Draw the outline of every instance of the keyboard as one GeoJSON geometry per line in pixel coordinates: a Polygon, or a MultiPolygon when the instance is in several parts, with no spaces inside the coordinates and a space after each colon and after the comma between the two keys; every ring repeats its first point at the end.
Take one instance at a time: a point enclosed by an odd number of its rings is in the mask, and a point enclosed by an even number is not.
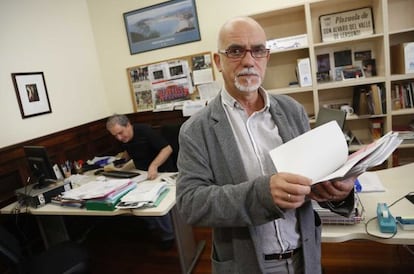
{"type": "Polygon", "coordinates": [[[120,171],[115,170],[111,171],[104,171],[99,174],[105,176],[107,177],[122,178],[131,178],[142,175],[140,174],[142,173],[131,171],[120,171]]]}

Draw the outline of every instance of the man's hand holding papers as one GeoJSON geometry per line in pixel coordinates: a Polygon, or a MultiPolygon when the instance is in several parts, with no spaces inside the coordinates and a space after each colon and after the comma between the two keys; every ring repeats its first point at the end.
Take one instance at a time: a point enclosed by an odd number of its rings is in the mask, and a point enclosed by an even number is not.
{"type": "Polygon", "coordinates": [[[372,167],[376,166],[384,162],[399,145],[402,141],[397,132],[389,132],[381,138],[355,152],[348,156],[348,149],[346,140],[341,129],[335,121],[331,121],[307,132],[270,151],[270,155],[275,166],[278,172],[288,172],[302,175],[311,178],[314,184],[326,181],[338,180],[342,178],[355,177],[372,167]]]}

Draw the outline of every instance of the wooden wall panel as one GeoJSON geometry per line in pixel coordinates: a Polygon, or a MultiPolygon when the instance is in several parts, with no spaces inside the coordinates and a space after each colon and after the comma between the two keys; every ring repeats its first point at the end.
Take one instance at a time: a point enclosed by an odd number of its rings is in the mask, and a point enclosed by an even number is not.
{"type": "MultiPolygon", "coordinates": [[[[86,160],[91,159],[95,156],[113,155],[121,151],[120,144],[106,131],[106,119],[102,119],[44,136],[6,147],[0,149],[0,206],[3,207],[15,199],[14,191],[19,188],[25,185],[27,179],[30,175],[29,167],[26,161],[23,146],[28,145],[36,145],[46,147],[49,156],[52,162],[60,164],[67,160],[86,160]]],[[[144,123],[152,125],[157,131],[162,125],[180,124],[186,120],[182,115],[182,111],[170,111],[168,112],[149,112],[133,113],[128,115],[132,123],[144,123]]]]}

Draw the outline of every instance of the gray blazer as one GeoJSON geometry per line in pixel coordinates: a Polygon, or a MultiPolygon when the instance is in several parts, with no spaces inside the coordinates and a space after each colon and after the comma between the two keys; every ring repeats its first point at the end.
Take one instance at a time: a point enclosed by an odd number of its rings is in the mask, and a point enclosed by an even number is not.
{"type": "MultiPolygon", "coordinates": [[[[239,151],[219,95],[204,109],[191,117],[181,128],[179,138],[180,149],[178,159],[179,176],[177,182],[177,207],[180,213],[189,224],[213,227],[212,273],[244,273],[249,274],[260,273],[255,251],[248,226],[264,224],[275,219],[284,217],[283,210],[274,204],[269,191],[269,184],[270,176],[260,176],[249,182],[242,163],[242,151],[239,151]]],[[[279,134],[285,142],[309,130],[309,122],[305,111],[301,105],[286,95],[270,95],[270,112],[279,129],[279,134]]],[[[321,252],[320,247],[321,223],[319,217],[313,210],[310,202],[306,202],[297,211],[303,248],[305,273],[321,273],[320,256],[321,252]]]]}

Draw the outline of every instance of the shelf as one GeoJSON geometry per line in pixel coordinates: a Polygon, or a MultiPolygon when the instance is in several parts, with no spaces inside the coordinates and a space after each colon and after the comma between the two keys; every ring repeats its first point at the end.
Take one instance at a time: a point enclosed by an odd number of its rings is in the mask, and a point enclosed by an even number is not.
{"type": "Polygon", "coordinates": [[[414,32],[414,27],[412,28],[401,29],[394,31],[390,31],[389,34],[390,36],[395,35],[406,34],[404,33],[410,32],[414,32]]]}
{"type": "Polygon", "coordinates": [[[301,47],[289,48],[280,50],[270,51],[270,55],[275,55],[284,53],[292,51],[296,51],[305,49],[309,49],[309,47],[307,46],[303,46],[305,47],[301,47]]]}
{"type": "Polygon", "coordinates": [[[339,81],[334,81],[322,83],[317,83],[317,88],[320,90],[328,89],[332,89],[342,87],[349,87],[363,85],[367,85],[377,83],[385,82],[385,77],[381,77],[377,76],[379,77],[368,77],[356,79],[339,81]]]}
{"type": "Polygon", "coordinates": [[[402,108],[404,109],[394,110],[391,112],[392,116],[407,115],[414,114],[414,108],[402,108]]]}
{"type": "MultiPolygon", "coordinates": [[[[414,119],[414,108],[396,110],[392,110],[392,98],[394,86],[409,81],[414,81],[414,73],[408,74],[391,74],[391,67],[390,46],[401,43],[414,42],[414,17],[412,13],[414,6],[414,0],[317,0],[293,5],[283,9],[263,12],[252,16],[262,25],[265,30],[268,40],[306,34],[308,38],[308,42],[306,46],[275,51],[271,53],[263,85],[271,94],[285,94],[292,97],[303,105],[310,119],[310,124],[315,122],[320,106],[329,105],[335,108],[344,104],[353,105],[354,87],[381,84],[385,91],[385,114],[377,115],[348,115],[346,119],[346,129],[353,131],[368,131],[367,137],[370,137],[370,128],[375,119],[381,119],[383,133],[391,131],[393,127],[404,127],[414,119]],[[339,40],[322,42],[320,19],[321,16],[365,8],[371,7],[373,17],[374,33],[339,40]],[[343,64],[357,66],[363,65],[360,58],[375,59],[376,70],[377,76],[356,79],[339,81],[317,82],[317,70],[326,67],[330,72],[330,78],[334,77],[341,68],[336,68],[340,62],[333,57],[341,56],[340,51],[351,51],[351,61],[345,57],[343,64]],[[295,69],[299,58],[310,58],[313,85],[308,87],[289,86],[290,82],[296,81],[295,69]]],[[[410,161],[414,158],[409,156],[414,149],[414,144],[402,144],[398,161],[410,161]]],[[[354,151],[362,146],[350,146],[349,151],[354,151]]],[[[393,159],[389,159],[386,165],[393,166],[393,159]]],[[[349,23],[344,29],[349,30],[353,27],[349,23]]]]}
{"type": "Polygon", "coordinates": [[[351,38],[343,39],[337,41],[323,42],[314,44],[315,49],[316,48],[333,47],[340,46],[344,44],[351,44],[357,41],[359,43],[361,42],[374,40],[379,38],[383,38],[385,36],[382,34],[372,34],[374,35],[360,36],[351,38]]]}
{"type": "Polygon", "coordinates": [[[307,87],[303,87],[293,86],[295,87],[291,87],[272,89],[267,89],[268,92],[272,94],[289,94],[305,92],[310,92],[312,91],[312,87],[311,86],[307,87]]]}
{"type": "Polygon", "coordinates": [[[405,80],[414,79],[414,73],[410,73],[408,74],[394,74],[390,76],[390,80],[393,81],[398,81],[405,80]]]}

